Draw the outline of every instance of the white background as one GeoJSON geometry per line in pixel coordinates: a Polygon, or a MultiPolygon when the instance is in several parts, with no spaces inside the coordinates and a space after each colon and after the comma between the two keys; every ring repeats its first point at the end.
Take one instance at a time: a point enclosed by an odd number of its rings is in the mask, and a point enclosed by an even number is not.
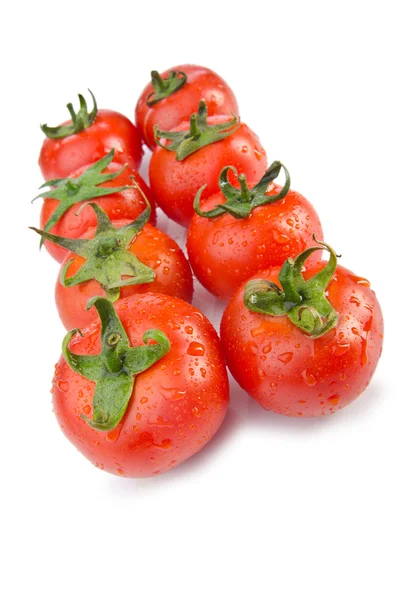
{"type": "MultiPolygon", "coordinates": [[[[70,2],[15,2],[2,14],[1,53],[2,79],[0,145],[1,156],[2,394],[1,402],[2,522],[1,536],[6,556],[1,584],[4,599],[187,599],[349,600],[396,599],[396,460],[395,323],[396,123],[395,62],[396,58],[394,2],[340,1],[183,2],[70,2]],[[153,68],[160,70],[186,62],[206,65],[221,74],[236,92],[243,118],[259,135],[270,160],[281,159],[291,171],[292,185],[315,204],[323,223],[326,239],[343,255],[341,263],[371,281],[385,313],[386,336],[383,356],[370,387],[358,401],[330,418],[303,421],[266,413],[233,384],[231,407],[220,433],[201,453],[170,473],[147,480],[124,480],[97,470],[73,448],[59,430],[51,409],[50,383],[64,333],[52,297],[58,267],[45,252],[38,253],[38,239],[26,226],[38,224],[40,204],[29,203],[42,181],[37,162],[42,136],[38,123],[56,124],[67,118],[66,104],[91,87],[101,107],[117,109],[132,118],[135,103],[153,68]]],[[[220,308],[201,290],[193,301],[218,325],[220,308]]],[[[181,228],[170,228],[181,240],[181,228]]]]}

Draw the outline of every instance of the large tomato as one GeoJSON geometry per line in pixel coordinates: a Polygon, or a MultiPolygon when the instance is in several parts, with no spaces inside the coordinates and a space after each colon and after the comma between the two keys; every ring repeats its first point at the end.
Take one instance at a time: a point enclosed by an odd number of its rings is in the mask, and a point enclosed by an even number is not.
{"type": "MultiPolygon", "coordinates": [[[[162,145],[156,148],[150,160],[149,169],[150,185],[156,201],[168,216],[180,224],[187,226],[194,214],[193,201],[198,189],[206,185],[202,193],[203,200],[215,194],[218,190],[218,177],[222,168],[228,165],[234,166],[240,174],[244,172],[249,182],[257,183],[267,167],[267,158],[257,136],[243,123],[239,124],[233,119],[228,121],[228,116],[217,116],[206,118],[205,102],[200,104],[198,113],[191,116],[190,122],[182,122],[175,131],[167,132],[158,132],[158,136],[163,136],[162,145]],[[196,128],[199,133],[194,135],[196,128]],[[169,141],[164,140],[168,135],[169,141]]],[[[232,182],[237,179],[232,177],[232,182]]]]}
{"type": "Polygon", "coordinates": [[[187,237],[187,248],[191,265],[197,278],[204,287],[219,298],[228,299],[239,285],[259,270],[275,266],[281,266],[290,255],[295,255],[311,244],[313,233],[321,240],[322,230],[318,216],[311,204],[300,194],[289,189],[289,176],[286,170],[287,180],[283,188],[272,182],[279,173],[282,164],[277,162],[272,164],[256,187],[247,186],[244,175],[240,176],[241,191],[227,182],[228,166],[223,170],[220,177],[218,192],[197,208],[201,215],[195,214],[190,224],[187,237]]]}
{"type": "Polygon", "coordinates": [[[72,443],[96,466],[111,473],[127,477],[143,477],[162,473],[176,466],[200,450],[214,435],[222,423],[229,401],[228,378],[217,335],[211,324],[202,313],[182,300],[159,294],[146,293],[119,300],[114,306],[120,321],[114,316],[112,303],[103,298],[92,300],[102,319],[102,332],[98,318],[80,335],[73,331],[64,340],[64,352],[69,364],[62,355],[56,367],[52,391],[55,413],[62,430],[72,443]],[[132,391],[133,373],[138,373],[132,391]],[[157,346],[151,345],[150,340],[156,340],[157,346]],[[75,355],[85,355],[89,358],[82,358],[75,355]]]}
{"type": "Polygon", "coordinates": [[[67,105],[73,119],[57,127],[52,128],[45,125],[41,127],[47,137],[44,141],[40,152],[39,165],[44,178],[48,180],[67,177],[78,169],[94,162],[106,155],[111,149],[115,148],[115,162],[126,164],[133,169],[138,169],[141,163],[143,153],[140,135],[137,129],[128,118],[117,112],[110,110],[97,110],[94,96],[94,108],[89,114],[84,98],[79,95],[80,101],[80,109],[76,116],[71,105],[67,105]]]}
{"type": "Polygon", "coordinates": [[[135,111],[135,117],[137,125],[146,144],[152,151],[156,146],[153,130],[156,125],[163,129],[169,130],[178,126],[181,122],[189,119],[191,113],[195,111],[200,100],[204,99],[207,103],[209,115],[226,114],[233,113],[238,116],[238,107],[236,99],[231,89],[221,77],[209,69],[195,65],[181,65],[167,70],[160,75],[157,71],[152,71],[152,81],[145,87],[138,100],[135,111]]]}
{"type": "MultiPolygon", "coordinates": [[[[151,222],[155,225],[155,204],[150,190],[138,173],[126,167],[121,171],[123,167],[119,164],[113,162],[102,168],[101,165],[105,163],[112,157],[111,153],[107,157],[88,167],[95,170],[94,176],[100,181],[103,176],[113,174],[115,178],[96,184],[91,181],[89,186],[78,179],[87,174],[87,168],[82,168],[71,174],[68,180],[71,184],[63,182],[55,190],[60,193],[66,209],[54,225],[49,228],[52,233],[63,237],[78,238],[82,236],[87,229],[96,225],[96,218],[93,211],[79,211],[82,205],[92,199],[101,206],[112,221],[122,219],[133,220],[146,208],[146,202],[140,190],[132,184],[131,176],[148,199],[152,207],[151,222]],[[97,188],[104,188],[109,191],[113,188],[121,188],[128,185],[128,188],[101,196],[97,196],[97,188]]],[[[51,190],[42,194],[44,198],[40,219],[40,227],[45,230],[47,225],[56,210],[60,211],[61,201],[50,196],[54,192],[51,190]]],[[[44,241],[46,249],[58,262],[62,262],[68,251],[48,241],[44,241]]]]}
{"type": "Polygon", "coordinates": [[[315,417],[334,413],[356,399],[367,387],[373,375],[382,350],[383,322],[379,303],[367,280],[357,276],[345,268],[337,266],[334,253],[328,262],[320,261],[310,267],[301,275],[300,270],[310,250],[293,260],[287,261],[282,270],[275,268],[258,273],[235,293],[225,311],[221,323],[221,340],[228,367],[240,386],[265,408],[288,416],[315,417]],[[284,293],[275,286],[283,280],[284,293]],[[299,296],[294,299],[295,291],[299,296]]]}

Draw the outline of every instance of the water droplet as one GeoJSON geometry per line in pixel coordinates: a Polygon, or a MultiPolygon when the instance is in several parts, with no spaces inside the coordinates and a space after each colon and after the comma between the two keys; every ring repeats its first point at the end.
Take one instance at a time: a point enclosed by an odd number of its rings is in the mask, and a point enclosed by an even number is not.
{"type": "Polygon", "coordinates": [[[248,151],[248,147],[249,146],[243,145],[241,149],[242,154],[243,153],[247,153],[248,151]]]}
{"type": "Polygon", "coordinates": [[[120,434],[121,428],[121,427],[119,424],[117,427],[112,430],[107,432],[106,435],[106,441],[111,442],[116,442],[118,439],[120,434]]]}
{"type": "Polygon", "coordinates": [[[91,409],[89,405],[85,405],[82,410],[85,415],[88,415],[90,413],[91,409]]]}
{"type": "Polygon", "coordinates": [[[174,369],[173,371],[173,375],[176,376],[180,375],[181,372],[180,369],[174,369]]]}
{"type": "Polygon", "coordinates": [[[180,325],[173,320],[169,320],[168,323],[172,330],[178,330],[180,329],[180,325]]]}
{"type": "Polygon", "coordinates": [[[280,354],[277,358],[280,361],[285,364],[287,364],[291,361],[293,357],[293,353],[291,352],[288,352],[280,354]]]}
{"type": "Polygon", "coordinates": [[[202,368],[200,368],[200,372],[202,377],[204,378],[206,377],[206,373],[207,373],[206,369],[202,368]]]}
{"type": "Polygon", "coordinates": [[[155,420],[148,420],[148,424],[157,426],[163,428],[170,428],[170,429],[174,427],[174,423],[160,416],[157,416],[155,420]]]}
{"type": "Polygon", "coordinates": [[[176,388],[166,388],[162,386],[160,386],[161,392],[164,398],[170,401],[174,401],[179,400],[185,396],[186,392],[186,390],[179,390],[176,388]]]}
{"type": "Polygon", "coordinates": [[[169,267],[164,267],[163,270],[163,274],[168,275],[169,271],[169,267]]]}
{"type": "Polygon", "coordinates": [[[188,334],[192,334],[193,332],[193,327],[189,326],[186,326],[185,328],[185,332],[188,334]]]}
{"type": "Polygon", "coordinates": [[[136,420],[139,421],[141,420],[142,416],[140,413],[137,413],[136,416],[136,420]]]}
{"type": "Polygon", "coordinates": [[[328,402],[333,406],[337,406],[338,405],[340,400],[340,396],[336,394],[334,394],[328,398],[328,402]]]}
{"type": "Polygon", "coordinates": [[[203,356],[205,353],[205,348],[202,343],[196,342],[191,342],[187,350],[187,353],[192,356],[203,356]]]}
{"type": "Polygon", "coordinates": [[[78,398],[80,398],[80,400],[83,396],[84,395],[82,390],[79,390],[78,394],[78,398]]]}
{"type": "Polygon", "coordinates": [[[352,327],[351,330],[354,335],[360,335],[360,334],[357,328],[356,327],[352,327]]]}
{"type": "Polygon", "coordinates": [[[293,227],[294,226],[294,222],[292,218],[288,218],[286,221],[287,224],[291,227],[293,227]]]}
{"type": "Polygon", "coordinates": [[[307,404],[308,403],[304,400],[298,400],[297,403],[303,405],[307,404]]]}
{"type": "Polygon", "coordinates": [[[124,475],[124,471],[120,468],[118,470],[117,468],[117,473],[120,475],[124,475]]]}
{"type": "Polygon", "coordinates": [[[214,245],[216,245],[218,243],[220,236],[220,231],[216,231],[213,236],[212,243],[214,245]]]}
{"type": "Polygon", "coordinates": [[[200,412],[198,408],[198,407],[195,406],[192,410],[193,415],[197,418],[201,417],[200,416],[200,412]]]}
{"type": "Polygon", "coordinates": [[[367,279],[355,276],[352,275],[351,278],[356,284],[361,285],[365,287],[370,287],[370,283],[367,279]]]}
{"type": "Polygon", "coordinates": [[[256,149],[254,149],[254,154],[258,161],[262,159],[263,156],[261,152],[260,152],[256,149]]]}
{"type": "Polygon", "coordinates": [[[334,356],[341,356],[347,352],[350,348],[350,343],[339,344],[339,343],[332,347],[332,352],[334,356]]]}
{"type": "Polygon", "coordinates": [[[251,336],[254,338],[260,335],[265,333],[266,329],[266,326],[264,322],[262,322],[258,327],[251,329],[251,336]]]}
{"type": "Polygon", "coordinates": [[[354,304],[358,307],[359,307],[361,303],[359,299],[357,297],[353,296],[349,299],[349,302],[354,304]]]}
{"type": "Polygon", "coordinates": [[[167,439],[169,438],[162,440],[161,445],[160,443],[161,447],[162,448],[166,450],[172,447],[172,443],[171,439],[167,439]]]}
{"type": "Polygon", "coordinates": [[[146,397],[142,397],[140,401],[141,404],[144,404],[148,402],[148,398],[146,397]]]}
{"type": "Polygon", "coordinates": [[[63,392],[67,392],[69,389],[69,383],[66,381],[59,380],[57,384],[58,389],[63,392]]]}
{"type": "Polygon", "coordinates": [[[301,375],[303,379],[307,385],[312,386],[316,385],[317,381],[317,380],[313,374],[308,371],[308,368],[301,373],[301,375]]]}
{"type": "Polygon", "coordinates": [[[194,376],[194,369],[190,367],[189,370],[189,374],[192,376],[194,376]]]}
{"type": "Polygon", "coordinates": [[[262,353],[265,354],[269,353],[272,349],[272,346],[270,342],[266,344],[262,349],[262,353]]]}
{"type": "Polygon", "coordinates": [[[273,229],[272,232],[273,237],[276,243],[281,244],[286,244],[289,240],[288,236],[284,234],[278,230],[277,229],[273,229]]]}

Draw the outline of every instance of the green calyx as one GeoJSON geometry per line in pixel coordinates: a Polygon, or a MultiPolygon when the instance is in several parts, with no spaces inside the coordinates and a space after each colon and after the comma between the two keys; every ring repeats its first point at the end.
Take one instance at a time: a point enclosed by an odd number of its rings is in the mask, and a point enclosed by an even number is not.
{"type": "Polygon", "coordinates": [[[88,112],[87,103],[84,97],[80,93],[78,96],[80,104],[80,108],[76,114],[72,104],[68,102],[67,107],[71,116],[72,123],[65,125],[61,125],[57,127],[50,127],[46,124],[40,126],[46,137],[53,139],[60,139],[75,134],[77,134],[91,126],[95,120],[98,110],[96,100],[91,90],[88,90],[93,100],[93,107],[90,113],[88,112]]]}
{"type": "Polygon", "coordinates": [[[71,352],[68,347],[71,340],[77,332],[83,335],[79,330],[75,329],[67,333],[63,341],[62,348],[63,355],[68,365],[76,372],[96,384],[93,400],[93,416],[92,420],[83,415],[79,415],[94,429],[105,431],[114,429],[122,419],[128,406],[133,389],[136,375],[148,369],[166,354],[170,349],[170,343],[168,338],[162,331],[155,329],[147,330],[143,336],[144,346],[130,347],[127,335],[111,302],[104,297],[93,297],[87,304],[87,309],[95,306],[101,321],[101,353],[97,355],[77,355],[71,352]],[[147,344],[151,340],[157,344],[147,344]]]}
{"type": "Polygon", "coordinates": [[[337,256],[334,250],[326,243],[317,241],[313,234],[314,241],[320,245],[305,250],[294,259],[288,259],[283,265],[279,274],[279,279],[282,289],[272,282],[265,280],[252,280],[246,286],[244,292],[244,304],[250,311],[275,316],[287,315],[290,320],[300,329],[309,336],[313,338],[319,338],[336,326],[338,319],[338,314],[325,296],[326,289],[334,274],[337,264],[337,256]],[[302,277],[302,269],[305,262],[313,252],[326,249],[330,254],[329,260],[322,270],[307,280],[302,277]]]}
{"type": "Polygon", "coordinates": [[[190,126],[189,130],[176,132],[160,130],[157,125],[154,128],[154,137],[157,145],[167,150],[176,152],[176,160],[181,161],[201,148],[226,138],[234,133],[240,125],[240,120],[236,116],[224,123],[209,125],[207,121],[208,111],[205,100],[201,100],[199,104],[198,111],[190,116],[190,126]],[[170,144],[164,145],[159,141],[163,138],[170,140],[170,144]]]}
{"type": "Polygon", "coordinates": [[[199,189],[194,200],[194,210],[199,216],[207,218],[214,218],[227,213],[238,219],[248,218],[254,208],[275,202],[285,197],[289,190],[290,186],[290,176],[288,171],[284,165],[278,161],[273,162],[259,182],[253,188],[249,189],[247,183],[245,174],[238,175],[238,179],[240,186],[240,190],[229,183],[228,178],[229,171],[232,171],[237,178],[238,173],[235,167],[231,166],[227,166],[222,169],[219,178],[219,187],[226,200],[225,204],[217,204],[215,208],[206,212],[202,212],[200,208],[200,203],[201,195],[206,186],[206,184],[199,189]],[[276,195],[266,195],[269,186],[278,176],[282,168],[285,174],[286,179],[283,187],[276,195]]]}
{"type": "MultiPolygon", "coordinates": [[[[79,202],[92,200],[92,199],[119,192],[132,187],[131,185],[127,185],[119,187],[98,187],[102,183],[116,179],[123,171],[125,167],[123,167],[117,172],[105,174],[101,172],[112,162],[114,155],[114,148],[109,153],[88,168],[78,178],[67,178],[51,180],[44,183],[40,188],[51,186],[51,190],[42,192],[33,199],[32,202],[39,198],[52,198],[60,201],[59,203],[44,227],[45,232],[49,231],[59,220],[68,209],[79,202]]],[[[44,239],[42,236],[40,247],[42,246],[44,239]]]]}
{"type": "Polygon", "coordinates": [[[181,71],[175,71],[171,70],[167,77],[163,79],[157,71],[151,71],[151,80],[154,90],[155,91],[148,95],[146,102],[147,106],[151,107],[152,106],[161,100],[171,95],[183,87],[187,81],[187,76],[185,72],[181,71]]]}
{"type": "Polygon", "coordinates": [[[85,263],[81,267],[72,277],[66,277],[67,272],[74,259],[72,258],[63,266],[60,276],[60,280],[63,286],[69,287],[81,284],[91,280],[96,280],[105,291],[108,299],[114,303],[119,297],[121,287],[153,282],[155,275],[154,271],[139,260],[135,255],[128,251],[129,246],[138,233],[148,221],[151,212],[149,205],[136,220],[123,227],[116,229],[111,222],[102,208],[94,203],[87,204],[95,211],[97,218],[97,229],[93,239],[74,239],[61,237],[32,227],[30,229],[34,230],[44,238],[86,259],[85,263]],[[121,279],[123,275],[127,279],[121,279]]]}

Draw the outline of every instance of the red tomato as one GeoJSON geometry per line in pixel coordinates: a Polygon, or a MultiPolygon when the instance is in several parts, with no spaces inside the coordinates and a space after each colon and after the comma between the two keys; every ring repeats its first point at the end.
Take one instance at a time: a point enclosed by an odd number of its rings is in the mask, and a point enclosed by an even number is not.
{"type": "Polygon", "coordinates": [[[236,99],[231,89],[221,77],[209,69],[195,65],[181,65],[165,71],[160,76],[156,71],[152,72],[152,82],[147,85],[140,96],[135,109],[135,117],[137,125],[145,142],[150,149],[156,148],[153,131],[155,124],[162,129],[170,130],[177,127],[183,121],[188,120],[190,116],[197,108],[199,102],[202,98],[207,102],[209,115],[226,114],[233,113],[238,116],[238,107],[236,99]],[[168,77],[171,72],[175,72],[174,82],[182,83],[185,74],[187,78],[185,83],[180,88],[156,102],[156,98],[153,81],[159,91],[162,85],[167,89],[167,83],[162,81],[168,77]],[[147,105],[148,100],[151,105],[147,105]]]}
{"type": "MultiPolygon", "coordinates": [[[[244,289],[246,284],[242,285],[232,298],[224,313],[221,324],[221,339],[225,357],[230,371],[241,387],[265,408],[288,416],[315,417],[329,414],[341,409],[354,400],[366,389],[374,373],[382,349],[383,325],[381,309],[374,293],[365,279],[356,276],[345,268],[338,266],[327,288],[326,297],[339,315],[337,325],[322,336],[314,339],[309,337],[285,316],[274,316],[253,312],[244,305],[244,289]]],[[[263,279],[278,283],[279,268],[274,268],[257,274],[250,280],[263,279]]],[[[319,261],[303,274],[306,281],[327,263],[319,261]]]]}
{"type": "MultiPolygon", "coordinates": [[[[53,405],[58,422],[68,439],[96,466],[109,472],[127,477],[143,477],[162,473],[176,466],[200,450],[214,435],[222,423],[229,401],[228,379],[216,332],[203,314],[182,300],[159,294],[146,293],[126,298],[117,302],[115,307],[131,346],[143,346],[142,337],[147,330],[156,328],[165,333],[171,344],[170,350],[159,361],[137,376],[127,409],[119,425],[109,431],[94,430],[80,415],[92,420],[92,409],[95,384],[70,368],[62,356],[58,362],[53,381],[53,405]]],[[[76,354],[94,355],[100,352],[100,324],[96,319],[91,326],[83,331],[84,338],[76,334],[68,346],[76,354]]]]}
{"type": "MultiPolygon", "coordinates": [[[[223,299],[228,299],[240,284],[259,270],[275,266],[281,266],[290,255],[294,256],[312,244],[312,233],[322,240],[322,228],[317,214],[311,204],[300,193],[289,190],[284,198],[252,209],[246,218],[237,218],[227,212],[214,218],[205,218],[195,214],[189,226],[187,237],[187,248],[190,262],[195,275],[202,285],[214,295],[223,299]]],[[[202,212],[206,212],[221,204],[225,204],[227,198],[219,191],[200,206],[202,212]]],[[[266,196],[274,196],[280,192],[281,187],[272,183],[267,189],[266,196]]]]}
{"type": "MultiPolygon", "coordinates": [[[[94,199],[97,204],[103,208],[111,221],[125,219],[132,221],[145,209],[146,203],[139,190],[133,187],[125,190],[94,199]]],[[[79,238],[91,227],[95,226],[97,221],[94,211],[83,210],[80,214],[76,214],[87,200],[74,205],[68,209],[54,226],[50,230],[52,234],[70,238],[79,238]]],[[[151,204],[152,211],[150,220],[153,225],[156,221],[155,206],[150,190],[138,173],[126,167],[123,172],[113,180],[100,184],[100,187],[111,188],[131,185],[131,175],[138,184],[151,204]]],[[[42,207],[40,219],[40,226],[43,230],[45,225],[59,204],[58,200],[46,197],[42,207]]],[[[58,262],[62,262],[67,254],[66,250],[48,241],[44,241],[45,246],[48,251],[58,262]]],[[[115,173],[121,169],[121,165],[112,162],[104,171],[104,173],[115,173]]],[[[84,172],[86,168],[80,168],[69,177],[77,178],[84,172]]]]}
{"type": "MultiPolygon", "coordinates": [[[[137,235],[128,249],[144,264],[154,270],[155,278],[153,282],[144,284],[132,285],[120,288],[120,298],[128,297],[138,293],[152,292],[165,294],[178,297],[190,303],[192,299],[193,287],[191,269],[182,251],[176,242],[167,235],[149,224],[147,224],[137,235]]],[[[94,309],[86,310],[86,305],[89,299],[95,296],[106,296],[105,291],[96,280],[69,287],[62,285],[58,276],[55,291],[56,303],[60,317],[66,329],[87,327],[92,321],[94,309]]],[[[69,251],[66,256],[61,267],[61,271],[66,263],[73,259],[66,272],[66,277],[71,277],[85,264],[85,259],[69,251]]],[[[95,233],[96,228],[89,228],[82,237],[92,239],[95,233]]],[[[113,225],[118,228],[128,224],[127,220],[113,221],[113,225]]]]}
{"type": "MultiPolygon", "coordinates": [[[[201,194],[203,200],[218,192],[218,177],[222,168],[228,165],[233,165],[239,173],[244,173],[249,181],[256,183],[263,174],[267,166],[267,158],[258,138],[245,124],[241,124],[236,131],[228,137],[201,148],[180,161],[177,161],[175,152],[158,146],[150,159],[149,170],[150,187],[158,204],[168,216],[183,226],[187,226],[194,215],[193,200],[199,188],[206,183],[206,187],[201,194]]],[[[215,116],[208,118],[208,124],[213,125],[227,122],[228,116],[215,116]]],[[[189,122],[183,122],[178,126],[177,131],[189,131],[189,122]]]]}
{"type": "MultiPolygon", "coordinates": [[[[65,137],[53,139],[48,137],[44,140],[39,157],[39,165],[44,178],[48,180],[67,177],[78,169],[94,162],[104,156],[113,148],[115,149],[115,162],[122,164],[128,164],[131,169],[138,169],[141,163],[143,153],[140,135],[137,129],[128,118],[117,112],[110,110],[98,110],[91,124],[87,123],[87,127],[77,133],[69,134],[65,137]]],[[[69,120],[59,127],[71,125],[73,121],[69,120]]]]}

